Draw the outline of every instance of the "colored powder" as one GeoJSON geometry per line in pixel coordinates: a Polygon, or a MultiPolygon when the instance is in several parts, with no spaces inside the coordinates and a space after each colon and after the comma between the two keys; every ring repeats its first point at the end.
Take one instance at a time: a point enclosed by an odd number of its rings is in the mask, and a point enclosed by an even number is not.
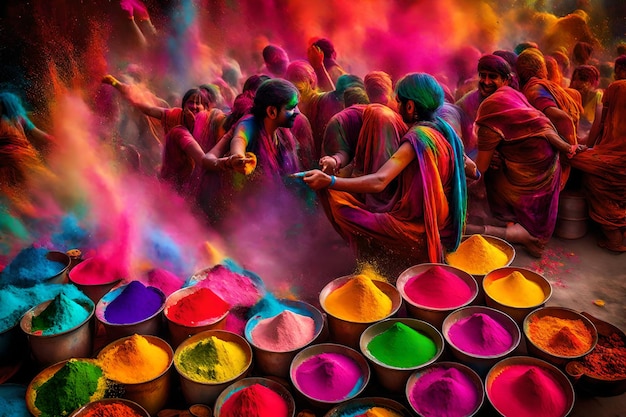
{"type": "Polygon", "coordinates": [[[338,318],[348,321],[357,322],[371,322],[383,319],[391,313],[392,309],[392,301],[386,294],[377,287],[371,279],[364,275],[357,275],[338,288],[331,292],[327,297],[325,301],[327,312],[338,318]]]}
{"type": "Polygon", "coordinates": [[[221,407],[219,415],[222,417],[239,417],[244,416],[267,417],[286,417],[289,415],[286,401],[275,391],[263,385],[256,383],[232,393],[226,400],[221,407]]]}
{"type": "Polygon", "coordinates": [[[215,336],[211,337],[189,345],[184,347],[180,352],[176,359],[176,366],[187,378],[197,382],[206,383],[221,383],[232,379],[242,374],[250,362],[244,350],[238,343],[222,340],[215,336]]]}
{"type": "Polygon", "coordinates": [[[84,306],[69,298],[60,292],[50,303],[47,307],[36,316],[32,316],[31,332],[44,335],[52,335],[62,333],[77,327],[86,321],[90,313],[84,306]]]}
{"type": "Polygon", "coordinates": [[[251,332],[252,339],[255,345],[260,348],[268,351],[277,352],[288,352],[305,346],[315,338],[315,325],[314,321],[311,317],[298,314],[289,310],[285,310],[272,318],[260,320],[254,327],[251,332]]]}
{"type": "Polygon", "coordinates": [[[0,321],[0,332],[3,332],[18,325],[20,319],[29,309],[38,305],[61,293],[73,300],[89,303],[87,296],[80,291],[72,284],[58,284],[40,283],[28,288],[23,288],[9,285],[0,289],[0,321]]]}
{"type": "Polygon", "coordinates": [[[249,318],[259,315],[265,318],[276,316],[286,309],[285,304],[281,303],[272,293],[266,292],[260,300],[249,309],[248,314],[249,318]]]}
{"type": "Polygon", "coordinates": [[[160,347],[151,343],[148,339],[140,335],[135,334],[122,342],[104,350],[98,356],[98,360],[107,378],[118,382],[127,384],[147,382],[156,378],[165,372],[169,366],[170,360],[168,353],[160,347]]]}
{"type": "Polygon", "coordinates": [[[36,247],[30,246],[20,251],[16,256],[4,269],[0,275],[0,280],[3,285],[13,285],[23,287],[29,287],[47,280],[57,275],[68,265],[47,259],[48,249],[41,247],[36,247]]]}
{"type": "Polygon", "coordinates": [[[513,337],[502,325],[487,314],[481,313],[475,313],[470,316],[464,318],[454,323],[448,330],[448,335],[450,342],[460,350],[466,353],[482,356],[490,356],[502,354],[511,348],[513,344],[513,337]]]}
{"type": "Polygon", "coordinates": [[[50,378],[38,387],[35,387],[36,394],[34,404],[41,413],[41,417],[55,417],[67,415],[91,401],[103,398],[106,391],[106,381],[103,377],[103,371],[99,366],[93,363],[76,359],[70,359],[50,378]]]}
{"type": "Polygon", "coordinates": [[[207,288],[201,288],[180,299],[174,304],[168,307],[166,314],[169,319],[177,323],[187,326],[196,326],[204,323],[211,322],[227,313],[229,309],[229,305],[212,291],[207,288]]]}
{"type": "Polygon", "coordinates": [[[250,307],[257,303],[261,297],[262,292],[256,284],[253,279],[245,275],[234,272],[227,268],[221,265],[217,265],[209,270],[206,275],[197,285],[203,287],[207,287],[230,305],[233,306],[243,306],[250,307]]]}
{"type": "Polygon", "coordinates": [[[355,415],[355,417],[402,417],[402,415],[386,408],[380,407],[372,407],[363,413],[355,415]]]}
{"type": "Polygon", "coordinates": [[[582,364],[586,373],[599,378],[613,380],[622,379],[626,379],[626,347],[623,338],[617,333],[613,333],[608,336],[600,336],[597,344],[593,351],[582,359],[582,364]]]}
{"type": "Polygon", "coordinates": [[[550,353],[560,356],[568,356],[572,357],[579,356],[591,349],[593,342],[593,335],[589,329],[582,320],[578,319],[572,320],[547,315],[542,317],[532,316],[528,323],[528,336],[533,343],[540,348],[550,353]]]}
{"type": "Polygon", "coordinates": [[[26,387],[21,385],[11,384],[2,384],[0,387],[0,417],[32,417],[27,407],[25,399],[26,395],[26,387]]]}
{"type": "Polygon", "coordinates": [[[502,278],[491,281],[485,283],[485,292],[496,301],[506,306],[519,307],[529,307],[536,306],[544,302],[546,297],[542,288],[539,284],[526,278],[522,273],[516,271],[502,278]]]}
{"type": "Polygon", "coordinates": [[[563,417],[568,410],[567,398],[563,388],[553,374],[548,370],[542,367],[530,365],[511,365],[502,370],[492,382],[489,393],[489,398],[496,409],[503,415],[521,417],[563,417]]]}
{"type": "Polygon", "coordinates": [[[139,281],[132,281],[124,287],[124,288],[117,297],[108,304],[104,312],[104,317],[109,323],[118,324],[128,324],[140,322],[154,315],[163,306],[164,298],[160,291],[152,287],[147,287],[139,281]]]}
{"type": "Polygon", "coordinates": [[[91,409],[80,415],[86,417],[139,417],[143,416],[140,414],[131,407],[121,402],[103,402],[94,404],[91,409]]]}
{"type": "Polygon", "coordinates": [[[415,383],[409,395],[409,401],[417,412],[423,416],[452,417],[464,417],[472,414],[480,404],[481,400],[478,390],[470,377],[463,372],[455,368],[436,367],[424,373],[415,383]]]}
{"type": "Polygon", "coordinates": [[[507,254],[500,249],[489,242],[482,235],[473,235],[461,242],[456,251],[446,255],[446,261],[449,265],[454,266],[468,273],[476,275],[484,275],[495,269],[502,267],[508,264],[509,260],[507,254]]]}
{"type": "Polygon", "coordinates": [[[407,297],[413,302],[422,306],[437,308],[453,308],[461,306],[470,301],[473,295],[469,285],[461,278],[455,274],[439,266],[434,266],[417,275],[410,278],[406,283],[404,289],[407,297]]]}
{"type": "Polygon", "coordinates": [[[322,353],[311,357],[302,362],[297,368],[295,372],[295,381],[303,394],[315,399],[330,402],[343,400],[350,396],[356,394],[361,387],[363,379],[361,371],[358,364],[351,358],[340,353],[328,352],[330,353],[322,353]]]}
{"type": "Polygon", "coordinates": [[[72,282],[83,285],[95,285],[112,283],[123,278],[122,272],[116,264],[100,256],[94,256],[84,260],[75,266],[70,273],[70,278],[72,282]]]}
{"type": "Polygon", "coordinates": [[[173,273],[163,269],[151,269],[146,274],[146,279],[141,281],[145,282],[146,286],[151,286],[157,288],[163,292],[166,297],[183,287],[185,281],[173,273]]]}
{"type": "Polygon", "coordinates": [[[372,356],[381,362],[387,365],[400,368],[409,368],[421,365],[432,359],[437,354],[437,348],[434,342],[431,338],[412,328],[400,322],[396,322],[388,329],[372,338],[368,344],[367,348],[372,356]]]}

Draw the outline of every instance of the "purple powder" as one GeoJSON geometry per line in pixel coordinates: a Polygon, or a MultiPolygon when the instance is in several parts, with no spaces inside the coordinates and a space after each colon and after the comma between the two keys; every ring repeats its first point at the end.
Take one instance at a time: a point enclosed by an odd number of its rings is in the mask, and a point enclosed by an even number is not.
{"type": "Polygon", "coordinates": [[[142,321],[152,316],[163,306],[164,300],[162,293],[157,289],[153,287],[147,287],[139,281],[131,281],[114,300],[109,303],[104,312],[104,317],[107,322],[114,324],[130,324],[142,321]]]}
{"type": "Polygon", "coordinates": [[[464,417],[470,415],[479,406],[481,399],[478,389],[468,375],[455,368],[448,368],[441,366],[436,366],[423,374],[415,383],[408,396],[411,404],[420,415],[427,417],[464,417]]]}
{"type": "Polygon", "coordinates": [[[513,343],[513,337],[502,325],[487,314],[483,313],[475,313],[452,324],[448,332],[449,341],[463,352],[481,356],[489,356],[498,355],[503,353],[510,349],[513,343]]]}
{"type": "Polygon", "coordinates": [[[351,358],[339,353],[323,353],[314,356],[302,362],[295,372],[295,380],[301,391],[310,397],[319,400],[331,402],[344,400],[348,396],[356,394],[360,388],[362,383],[362,373],[358,364],[351,358]]]}

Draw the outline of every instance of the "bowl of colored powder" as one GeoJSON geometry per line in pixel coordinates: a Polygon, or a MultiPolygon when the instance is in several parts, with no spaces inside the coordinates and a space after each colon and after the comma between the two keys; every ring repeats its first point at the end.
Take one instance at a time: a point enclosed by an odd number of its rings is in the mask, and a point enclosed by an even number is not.
{"type": "Polygon", "coordinates": [[[530,355],[535,356],[557,366],[563,365],[569,361],[580,358],[590,353],[595,347],[598,341],[598,332],[593,323],[585,316],[580,313],[568,308],[554,306],[536,309],[527,316],[523,323],[523,330],[526,340],[527,349],[530,355]]]}
{"type": "Polygon", "coordinates": [[[160,336],[162,328],[162,313],[165,303],[165,296],[160,289],[150,286],[145,286],[142,282],[134,280],[129,283],[115,287],[102,297],[96,306],[96,317],[103,325],[106,331],[107,340],[111,341],[136,334],[160,336]]]}
{"type": "Polygon", "coordinates": [[[485,305],[500,310],[512,317],[517,323],[521,327],[524,320],[530,312],[545,305],[552,295],[552,288],[550,282],[543,276],[526,268],[514,267],[503,267],[490,272],[483,279],[482,285],[485,296],[485,305]]]}
{"type": "Polygon", "coordinates": [[[295,356],[290,366],[290,380],[299,396],[314,407],[323,410],[328,410],[340,403],[355,398],[364,391],[370,381],[370,370],[367,360],[358,351],[343,345],[332,343],[322,343],[306,347],[295,356]]]}
{"type": "Polygon", "coordinates": [[[177,348],[174,354],[174,366],[179,376],[182,393],[188,405],[203,403],[211,406],[223,390],[229,385],[246,377],[251,367],[253,354],[251,346],[242,336],[228,331],[212,329],[196,334],[183,341],[177,348]]]}
{"type": "Polygon", "coordinates": [[[502,359],[511,355],[519,346],[521,339],[521,331],[516,322],[507,314],[493,308],[482,306],[467,306],[451,313],[444,321],[442,328],[442,334],[453,357],[460,362],[468,366],[478,373],[481,377],[485,376],[492,366],[502,359]]]}
{"type": "Polygon", "coordinates": [[[571,412],[574,405],[575,397],[573,386],[565,374],[556,367],[540,359],[526,356],[513,356],[502,360],[492,367],[485,379],[485,391],[488,401],[499,414],[503,416],[536,417],[565,417],[571,412]]]}
{"type": "Polygon", "coordinates": [[[39,283],[43,283],[58,284],[67,282],[67,274],[70,264],[70,257],[65,253],[57,251],[51,251],[43,247],[39,247],[29,246],[18,253],[2,271],[0,275],[1,280],[4,285],[14,285],[20,287],[31,287],[39,283]]]}
{"type": "Polygon", "coordinates": [[[396,318],[384,320],[369,326],[362,334],[360,340],[360,350],[372,366],[377,379],[384,388],[390,392],[401,393],[405,391],[407,381],[413,371],[429,365],[437,360],[443,352],[444,346],[444,340],[440,332],[433,326],[425,321],[409,318],[396,318]]]}
{"type": "Polygon", "coordinates": [[[215,329],[224,329],[226,319],[229,313],[230,305],[210,289],[205,287],[192,286],[177,290],[168,296],[165,302],[164,313],[171,342],[174,349],[183,341],[190,336],[206,330],[215,329]]]}
{"type": "Polygon", "coordinates": [[[468,417],[478,415],[484,401],[484,385],[479,375],[469,367],[455,362],[438,362],[420,370],[415,371],[409,378],[407,382],[405,395],[412,409],[420,416],[468,417]]]}
{"type": "Polygon", "coordinates": [[[275,376],[287,379],[289,375],[289,369],[292,361],[297,353],[320,338],[324,325],[324,318],[321,312],[313,306],[305,302],[296,300],[281,300],[279,304],[285,308],[276,314],[266,317],[262,311],[252,317],[247,321],[244,333],[246,339],[253,348],[255,366],[255,370],[261,374],[275,376]]]}
{"type": "Polygon", "coordinates": [[[455,267],[443,264],[425,263],[408,268],[400,274],[396,282],[396,286],[406,304],[409,317],[425,321],[431,324],[440,330],[445,317],[453,311],[470,304],[475,300],[478,294],[478,285],[475,279],[470,274],[455,267]]]}
{"type": "Polygon", "coordinates": [[[173,350],[166,341],[156,336],[135,334],[128,337],[122,338],[108,344],[97,354],[97,359],[106,377],[122,386],[125,392],[123,398],[133,401],[139,404],[151,414],[156,414],[168,402],[171,383],[171,368],[173,361],[173,350]]]}
{"type": "Polygon", "coordinates": [[[88,258],[75,265],[68,274],[69,281],[89,297],[94,303],[98,303],[101,298],[123,279],[120,275],[119,268],[104,258],[95,256],[88,258]]]}
{"type": "Polygon", "coordinates": [[[30,413],[35,416],[47,417],[68,415],[77,409],[89,403],[100,399],[120,396],[123,392],[118,385],[106,379],[102,369],[95,359],[81,358],[73,358],[68,360],[57,363],[45,368],[34,377],[28,385],[25,398],[27,407],[30,413]]]}
{"type": "Polygon", "coordinates": [[[150,413],[136,402],[125,399],[117,398],[108,398],[94,401],[89,403],[70,414],[70,417],[150,417],[150,413]]]}
{"type": "Polygon", "coordinates": [[[566,364],[565,371],[574,381],[575,388],[591,396],[617,396],[626,392],[626,336],[622,330],[612,324],[599,319],[585,312],[580,313],[588,318],[594,325],[598,332],[598,341],[593,351],[580,359],[571,361],[566,364]]]}
{"type": "Polygon", "coordinates": [[[237,417],[246,416],[269,417],[294,417],[296,408],[294,398],[285,386],[271,379],[259,377],[248,377],[233,383],[223,390],[216,400],[214,410],[214,417],[237,417]]]}
{"type": "Polygon", "coordinates": [[[413,415],[404,405],[394,400],[383,397],[363,397],[353,399],[342,403],[334,407],[325,414],[324,417],[361,417],[365,416],[380,417],[412,417],[413,415]]]}
{"type": "Polygon", "coordinates": [[[394,316],[402,305],[402,298],[396,287],[384,281],[373,279],[367,275],[361,274],[337,278],[327,284],[321,291],[319,297],[321,307],[327,316],[330,338],[333,342],[345,345],[358,350],[360,334],[369,326],[374,323],[394,316]]]}
{"type": "Polygon", "coordinates": [[[27,387],[23,385],[11,383],[0,384],[0,415],[4,416],[19,417],[32,417],[27,407],[25,399],[27,390],[27,387]]]}
{"type": "Polygon", "coordinates": [[[43,302],[27,311],[20,320],[20,327],[27,337],[32,356],[40,366],[45,367],[55,363],[75,357],[91,357],[95,332],[94,311],[94,303],[86,297],[79,299],[73,299],[60,292],[54,299],[43,302]]]}

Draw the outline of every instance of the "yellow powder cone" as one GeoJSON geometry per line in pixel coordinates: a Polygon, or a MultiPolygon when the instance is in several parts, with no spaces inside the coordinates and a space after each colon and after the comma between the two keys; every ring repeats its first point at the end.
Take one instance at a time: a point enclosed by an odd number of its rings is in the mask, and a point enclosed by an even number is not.
{"type": "Polygon", "coordinates": [[[336,317],[347,321],[360,322],[369,322],[379,320],[384,318],[390,314],[392,309],[392,302],[390,298],[375,285],[371,279],[364,275],[358,275],[329,294],[326,300],[326,307],[329,313],[336,317]]]}
{"type": "Polygon", "coordinates": [[[98,358],[99,363],[107,377],[115,381],[122,383],[139,383],[152,380],[163,373],[169,365],[169,357],[168,353],[158,346],[150,343],[145,337],[136,334],[119,344],[102,351],[98,358]]]}
{"type": "Polygon", "coordinates": [[[446,262],[450,265],[456,267],[472,275],[484,275],[495,269],[505,266],[509,260],[507,254],[487,241],[482,235],[472,235],[460,244],[456,251],[446,255],[446,262]]]}
{"type": "Polygon", "coordinates": [[[496,301],[507,306],[520,307],[531,307],[541,304],[545,299],[545,295],[540,285],[528,279],[521,272],[515,271],[513,273],[505,277],[486,283],[485,288],[486,293],[496,301]]]}

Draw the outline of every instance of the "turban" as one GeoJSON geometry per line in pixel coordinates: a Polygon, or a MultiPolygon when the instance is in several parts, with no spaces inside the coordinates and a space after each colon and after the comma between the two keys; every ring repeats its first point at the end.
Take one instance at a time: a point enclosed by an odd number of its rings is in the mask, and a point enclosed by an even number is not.
{"type": "Polygon", "coordinates": [[[531,48],[526,50],[519,55],[516,65],[518,75],[522,84],[525,84],[530,78],[535,77],[542,79],[547,79],[547,67],[543,55],[539,50],[531,48]]]}
{"type": "Polygon", "coordinates": [[[495,55],[484,55],[479,59],[478,64],[478,71],[491,71],[497,73],[503,77],[501,78],[507,79],[511,79],[511,68],[508,62],[503,58],[499,56],[495,55]]]}

